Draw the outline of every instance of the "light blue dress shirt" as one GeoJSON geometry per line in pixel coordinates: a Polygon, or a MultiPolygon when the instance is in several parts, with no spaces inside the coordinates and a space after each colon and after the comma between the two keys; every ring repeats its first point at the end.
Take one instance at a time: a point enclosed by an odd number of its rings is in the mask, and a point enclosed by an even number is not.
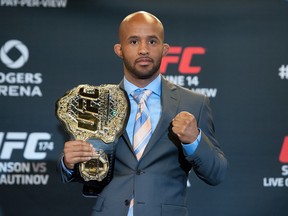
{"type": "MultiPolygon", "coordinates": [[[[152,127],[152,133],[153,133],[159,121],[161,114],[162,109],[161,102],[161,75],[160,75],[143,89],[147,89],[152,91],[152,93],[146,101],[148,110],[149,111],[152,127]]],[[[124,88],[128,95],[130,103],[130,107],[131,111],[128,122],[126,127],[126,131],[130,140],[131,143],[133,143],[133,132],[135,119],[137,111],[137,104],[132,95],[130,94],[134,91],[140,88],[129,82],[124,76],[124,88]]],[[[200,132],[197,138],[193,143],[189,144],[182,144],[185,156],[191,156],[195,151],[201,139],[201,130],[199,129],[200,132]]]]}

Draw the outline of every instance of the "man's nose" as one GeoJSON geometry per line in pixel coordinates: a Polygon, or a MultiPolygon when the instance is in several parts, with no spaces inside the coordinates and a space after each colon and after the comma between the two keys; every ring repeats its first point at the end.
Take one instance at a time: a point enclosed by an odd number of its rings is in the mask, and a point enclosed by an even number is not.
{"type": "Polygon", "coordinates": [[[149,53],[148,44],[147,44],[143,42],[139,44],[139,48],[138,52],[140,55],[144,55],[149,53]]]}

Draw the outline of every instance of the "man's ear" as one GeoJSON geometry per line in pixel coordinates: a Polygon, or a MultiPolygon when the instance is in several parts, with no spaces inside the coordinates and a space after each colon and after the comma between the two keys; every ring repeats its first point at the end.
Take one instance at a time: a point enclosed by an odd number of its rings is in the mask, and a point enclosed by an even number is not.
{"type": "Polygon", "coordinates": [[[162,56],[166,56],[168,54],[170,46],[168,45],[170,44],[164,43],[163,45],[163,49],[162,56]]]}
{"type": "Polygon", "coordinates": [[[122,52],[121,44],[115,44],[114,47],[114,51],[117,56],[121,58],[123,57],[122,52]]]}

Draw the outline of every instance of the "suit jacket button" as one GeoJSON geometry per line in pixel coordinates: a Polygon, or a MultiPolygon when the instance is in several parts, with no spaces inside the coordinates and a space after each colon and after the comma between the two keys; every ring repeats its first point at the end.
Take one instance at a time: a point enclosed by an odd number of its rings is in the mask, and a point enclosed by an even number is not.
{"type": "Polygon", "coordinates": [[[139,175],[143,172],[141,170],[137,170],[136,173],[136,175],[139,175]]]}
{"type": "Polygon", "coordinates": [[[128,206],[130,205],[130,200],[125,200],[125,205],[128,206]]]}

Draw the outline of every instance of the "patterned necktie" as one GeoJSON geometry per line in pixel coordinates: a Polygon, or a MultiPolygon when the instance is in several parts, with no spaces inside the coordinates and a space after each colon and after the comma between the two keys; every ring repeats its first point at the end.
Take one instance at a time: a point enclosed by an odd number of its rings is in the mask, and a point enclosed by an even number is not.
{"type": "MultiPolygon", "coordinates": [[[[137,103],[138,104],[137,111],[134,128],[133,147],[136,156],[138,160],[139,161],[150,138],[152,134],[152,127],[150,118],[147,106],[146,107],[146,102],[147,98],[151,95],[152,91],[148,90],[144,90],[136,89],[132,94],[132,95],[134,99],[137,103]]],[[[126,216],[133,216],[134,197],[133,193],[129,208],[128,215],[126,216]]]]}
{"type": "Polygon", "coordinates": [[[138,160],[140,159],[149,140],[151,136],[152,132],[152,127],[148,109],[146,105],[146,102],[147,98],[152,94],[151,90],[143,90],[137,89],[139,90],[134,91],[132,95],[135,101],[137,102],[138,106],[137,111],[134,128],[133,144],[133,148],[136,156],[138,160]]]}

